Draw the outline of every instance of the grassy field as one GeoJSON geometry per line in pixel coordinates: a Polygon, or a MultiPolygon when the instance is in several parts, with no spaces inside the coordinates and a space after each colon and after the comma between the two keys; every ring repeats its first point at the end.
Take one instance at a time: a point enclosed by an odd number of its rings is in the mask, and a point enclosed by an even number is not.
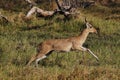
{"type": "Polygon", "coordinates": [[[112,15],[117,16],[120,12],[119,13],[119,8],[111,8],[111,9],[107,7],[97,6],[98,7],[87,8],[89,9],[85,10],[80,9],[81,13],[79,17],[79,18],[64,22],[62,19],[62,16],[55,16],[54,18],[50,19],[37,18],[33,17],[33,19],[29,21],[24,21],[21,17],[24,13],[20,13],[12,12],[8,14],[7,11],[0,10],[6,15],[7,15],[11,23],[6,24],[1,21],[0,26],[0,80],[120,80],[120,18],[113,18],[107,19],[112,15]],[[86,46],[92,50],[100,59],[98,63],[89,53],[85,52],[72,51],[68,53],[59,53],[55,52],[45,59],[39,62],[39,68],[34,67],[34,62],[31,66],[27,67],[26,68],[26,64],[33,54],[34,55],[36,52],[36,46],[41,42],[48,39],[62,38],[66,38],[80,34],[81,30],[83,30],[84,20],[84,16],[86,16],[89,22],[90,20],[94,26],[99,27],[101,31],[101,35],[100,37],[95,34],[90,34],[86,41],[84,46],[86,46]],[[113,11],[116,10],[115,14],[111,11],[113,11]]]}

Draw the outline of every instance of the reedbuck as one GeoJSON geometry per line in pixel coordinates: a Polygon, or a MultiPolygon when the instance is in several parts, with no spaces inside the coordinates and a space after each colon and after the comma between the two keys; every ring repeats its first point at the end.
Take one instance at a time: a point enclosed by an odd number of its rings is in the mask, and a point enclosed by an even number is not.
{"type": "Polygon", "coordinates": [[[47,56],[51,54],[52,51],[60,51],[69,52],[71,50],[76,50],[87,51],[91,54],[98,60],[99,60],[97,56],[94,54],[93,53],[90,49],[83,47],[83,45],[89,33],[98,33],[98,32],[97,28],[94,28],[90,23],[86,21],[86,18],[85,21],[86,27],[79,36],[67,38],[68,39],[55,39],[47,40],[39,44],[37,48],[37,54],[31,58],[27,65],[30,65],[34,60],[36,64],[36,66],[38,66],[38,62],[43,59],[47,57],[47,56]]]}

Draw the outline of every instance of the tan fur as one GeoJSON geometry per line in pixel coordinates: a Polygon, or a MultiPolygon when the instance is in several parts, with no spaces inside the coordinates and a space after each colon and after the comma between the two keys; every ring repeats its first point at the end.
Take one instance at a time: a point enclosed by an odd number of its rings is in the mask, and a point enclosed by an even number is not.
{"type": "MultiPolygon", "coordinates": [[[[46,57],[47,53],[48,55],[50,51],[60,51],[69,52],[70,50],[74,50],[89,51],[90,53],[90,50],[84,47],[83,48],[83,43],[84,43],[89,33],[97,33],[97,30],[93,27],[92,26],[92,25],[87,22],[86,24],[87,28],[83,30],[81,34],[79,36],[67,38],[68,39],[53,39],[44,41],[40,44],[38,46],[38,51],[37,55],[32,57],[28,64],[29,65],[35,60],[40,59],[41,61],[41,57],[44,57],[42,56],[46,57]]],[[[37,64],[39,62],[36,62],[36,66],[37,64]]]]}

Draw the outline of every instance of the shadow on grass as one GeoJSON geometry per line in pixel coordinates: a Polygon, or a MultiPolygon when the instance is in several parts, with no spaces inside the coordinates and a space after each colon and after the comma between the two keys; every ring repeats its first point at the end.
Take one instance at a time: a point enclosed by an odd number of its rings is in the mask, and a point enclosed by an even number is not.
{"type": "Polygon", "coordinates": [[[0,59],[2,56],[3,51],[1,47],[0,49],[0,59]]]}
{"type": "MultiPolygon", "coordinates": [[[[87,61],[81,60],[77,60],[79,61],[74,62],[72,66],[68,64],[70,63],[68,62],[65,61],[65,62],[60,59],[60,58],[56,60],[50,60],[47,58],[39,62],[39,67],[52,67],[57,66],[57,67],[65,69],[69,66],[71,66],[72,68],[73,65],[76,66],[82,65],[87,66],[100,66],[100,62],[93,61],[89,60],[91,61],[85,60],[87,61]]],[[[28,60],[24,60],[26,61],[22,60],[22,61],[17,59],[13,59],[12,62],[12,64],[19,67],[20,66],[24,66],[25,68],[26,64],[27,66],[28,60]]],[[[35,68],[35,62],[34,62],[29,66],[34,66],[35,68]]]]}
{"type": "Polygon", "coordinates": [[[67,64],[63,62],[65,61],[60,60],[63,58],[61,57],[57,58],[53,60],[50,60],[47,58],[39,62],[39,66],[49,67],[53,67],[56,66],[64,69],[65,67],[66,69],[67,65],[67,64]]]}
{"type": "Polygon", "coordinates": [[[83,61],[85,60],[80,60],[79,63],[79,65],[92,66],[99,66],[100,64],[100,62],[98,62],[90,60],[87,60],[83,61]]]}
{"type": "Polygon", "coordinates": [[[53,22],[49,22],[49,23],[41,25],[40,27],[39,25],[33,26],[29,26],[21,28],[20,30],[23,31],[36,30],[42,28],[46,26],[49,26],[53,24],[53,22]]]}

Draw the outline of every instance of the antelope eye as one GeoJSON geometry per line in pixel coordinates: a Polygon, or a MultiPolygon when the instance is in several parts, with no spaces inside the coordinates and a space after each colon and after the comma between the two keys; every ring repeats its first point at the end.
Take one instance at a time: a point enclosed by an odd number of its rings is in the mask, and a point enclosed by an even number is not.
{"type": "Polygon", "coordinates": [[[89,27],[92,28],[92,26],[89,27]]]}
{"type": "Polygon", "coordinates": [[[92,28],[92,26],[93,25],[89,24],[89,28],[92,28]]]}

